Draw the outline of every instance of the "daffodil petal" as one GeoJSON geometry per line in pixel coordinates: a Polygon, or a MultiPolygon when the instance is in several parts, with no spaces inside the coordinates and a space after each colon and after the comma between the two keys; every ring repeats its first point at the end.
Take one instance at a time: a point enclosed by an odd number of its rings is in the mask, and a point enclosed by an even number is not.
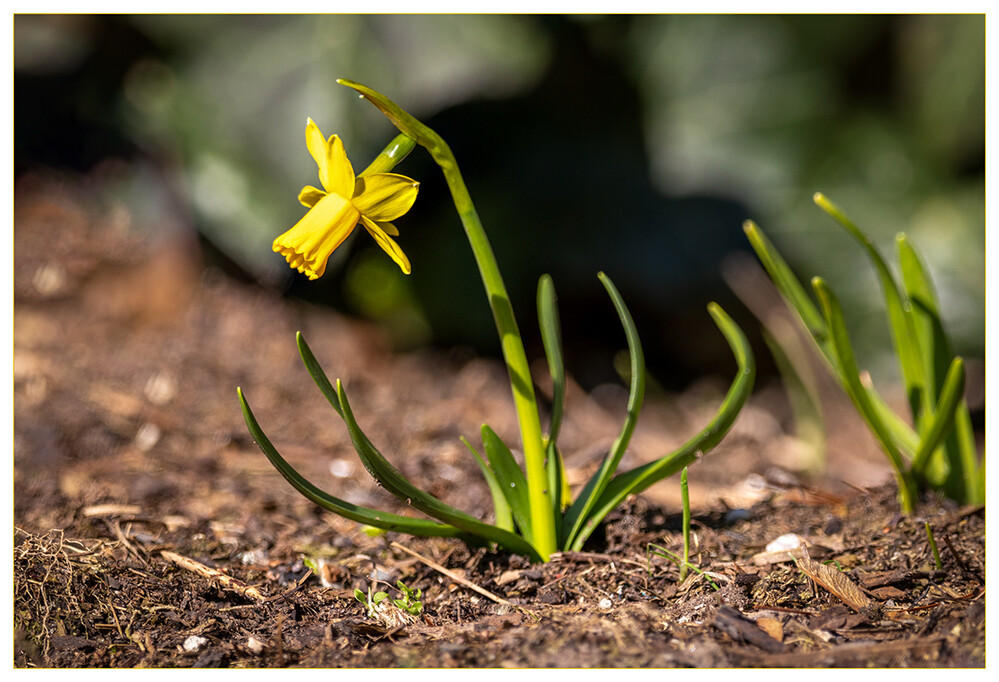
{"type": "Polygon", "coordinates": [[[312,119],[308,117],[305,133],[307,147],[310,154],[316,163],[319,169],[319,178],[322,185],[328,190],[329,167],[329,155],[327,141],[318,127],[312,119]]]}
{"type": "Polygon", "coordinates": [[[419,183],[403,175],[386,173],[377,173],[357,179],[353,192],[353,203],[363,215],[376,222],[395,220],[406,213],[412,206],[417,196],[419,183]]]}
{"type": "Polygon", "coordinates": [[[327,193],[310,185],[303,188],[298,196],[298,200],[305,206],[311,208],[323,198],[327,193]]]}
{"type": "Polygon", "coordinates": [[[344,146],[338,135],[332,135],[329,140],[327,147],[327,160],[328,176],[323,181],[323,185],[328,192],[338,194],[346,199],[350,199],[354,191],[355,185],[355,175],[350,162],[345,152],[344,146]]]}
{"type": "Polygon", "coordinates": [[[327,261],[332,253],[346,238],[352,232],[360,217],[358,211],[350,202],[335,194],[328,194],[318,201],[297,224],[273,241],[273,250],[283,255],[292,267],[314,279],[318,278],[324,273],[327,261]]]}
{"type": "Polygon", "coordinates": [[[388,222],[380,221],[376,223],[383,231],[389,235],[394,236],[399,236],[399,231],[392,222],[388,222]]]}
{"type": "Polygon", "coordinates": [[[383,229],[380,225],[362,214],[361,221],[369,233],[383,250],[398,264],[404,274],[411,274],[411,269],[410,262],[399,246],[383,229]]]}

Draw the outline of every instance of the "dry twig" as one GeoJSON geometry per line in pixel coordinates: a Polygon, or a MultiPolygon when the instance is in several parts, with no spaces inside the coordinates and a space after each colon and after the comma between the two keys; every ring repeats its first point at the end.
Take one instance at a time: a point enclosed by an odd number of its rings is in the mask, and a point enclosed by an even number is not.
{"type": "Polygon", "coordinates": [[[163,558],[186,570],[191,571],[209,579],[217,581],[222,587],[259,601],[266,601],[266,597],[255,586],[250,586],[239,580],[194,560],[167,550],[162,550],[160,553],[163,558]]]}
{"type": "Polygon", "coordinates": [[[398,543],[393,541],[391,546],[404,551],[438,572],[499,604],[513,606],[512,603],[496,595],[473,583],[435,562],[422,556],[414,551],[398,543]]]}

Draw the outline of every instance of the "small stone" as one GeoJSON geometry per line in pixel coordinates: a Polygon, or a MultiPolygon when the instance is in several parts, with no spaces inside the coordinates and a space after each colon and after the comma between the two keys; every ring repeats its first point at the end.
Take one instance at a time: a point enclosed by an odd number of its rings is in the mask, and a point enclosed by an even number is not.
{"type": "Polygon", "coordinates": [[[150,422],[146,422],[141,425],[136,434],[134,442],[137,448],[143,452],[147,452],[153,448],[159,441],[161,437],[161,432],[158,426],[150,422]]]}
{"type": "Polygon", "coordinates": [[[742,508],[736,508],[728,511],[725,516],[724,521],[727,526],[738,521],[748,520],[752,518],[752,514],[750,510],[742,508]]]}
{"type": "Polygon", "coordinates": [[[254,636],[250,636],[247,640],[245,645],[247,650],[256,655],[260,655],[263,651],[264,647],[264,644],[254,636]]]}
{"type": "Polygon", "coordinates": [[[243,552],[240,556],[240,561],[242,565],[262,565],[267,563],[269,557],[266,551],[260,548],[257,548],[252,550],[243,552]]]}
{"type": "Polygon", "coordinates": [[[150,376],[144,388],[144,392],[148,400],[155,405],[160,406],[164,406],[170,402],[176,394],[177,390],[177,382],[173,375],[167,372],[160,372],[150,376]]]}
{"type": "Polygon", "coordinates": [[[183,648],[185,652],[193,653],[201,650],[208,642],[207,638],[195,635],[190,636],[184,641],[183,648]]]}
{"type": "Polygon", "coordinates": [[[776,552],[800,548],[804,543],[803,539],[796,534],[791,533],[780,536],[766,546],[766,552],[776,552]]]}
{"type": "Polygon", "coordinates": [[[331,459],[329,466],[329,470],[332,475],[337,478],[346,478],[351,476],[354,471],[354,466],[350,461],[338,459],[331,459]]]}
{"type": "Polygon", "coordinates": [[[610,609],[612,606],[612,600],[608,598],[604,598],[600,600],[598,606],[602,609],[610,609]]]}
{"type": "Polygon", "coordinates": [[[36,289],[41,295],[46,297],[55,295],[65,288],[67,281],[67,274],[64,268],[57,263],[48,263],[37,270],[34,275],[32,280],[36,289]]]}

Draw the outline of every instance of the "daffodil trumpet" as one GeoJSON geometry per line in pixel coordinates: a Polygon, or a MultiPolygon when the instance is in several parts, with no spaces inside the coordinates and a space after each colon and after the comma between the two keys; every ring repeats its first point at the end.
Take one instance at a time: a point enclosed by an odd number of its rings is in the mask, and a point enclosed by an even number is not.
{"type": "Polygon", "coordinates": [[[627,416],[616,440],[601,465],[572,501],[558,442],[566,387],[557,301],[551,277],[542,275],[538,289],[538,319],[554,392],[548,434],[544,435],[528,362],[515,317],[496,259],[449,146],[433,131],[381,94],[355,82],[340,80],[374,104],[402,133],[363,174],[355,176],[337,135],[325,138],[310,118],[306,131],[307,147],[317,163],[322,189],[306,186],[298,197],[310,210],[301,221],[275,241],[274,249],[286,257],[290,265],[314,279],[322,275],[329,255],[360,222],[404,272],[410,273],[409,261],[390,237],[399,235],[391,222],[410,209],[419,185],[411,179],[389,172],[417,144],[424,147],[442,170],[478,266],[500,339],[518,420],[524,461],[523,470],[504,441],[486,424],[481,429],[482,454],[469,440],[461,438],[477,463],[492,494],[495,520],[488,524],[414,486],[383,456],[357,423],[341,381],[331,382],[301,334],[297,338],[300,355],[311,378],[346,425],[355,450],[365,467],[383,488],[433,519],[418,519],[355,505],[318,489],[285,461],[261,429],[241,389],[237,390],[246,425],[266,456],[290,484],[315,504],[368,526],[420,536],[457,537],[471,543],[494,545],[545,562],[557,551],[579,551],[603,518],[628,497],[693,463],[718,444],[731,427],[752,390],[756,364],[744,333],[715,302],[707,308],[733,352],[738,368],[729,390],[713,419],[683,446],[665,456],[620,474],[616,471],[633,434],[643,402],[645,387],[644,355],[632,317],[614,284],[603,272],[598,274],[623,327],[629,351],[631,372],[627,416]]]}

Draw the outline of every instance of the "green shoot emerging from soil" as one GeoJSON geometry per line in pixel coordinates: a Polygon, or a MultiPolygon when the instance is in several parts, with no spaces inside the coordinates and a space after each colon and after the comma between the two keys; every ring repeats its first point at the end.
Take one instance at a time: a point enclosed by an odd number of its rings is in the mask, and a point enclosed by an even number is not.
{"type": "Polygon", "coordinates": [[[647,559],[650,563],[651,572],[651,555],[656,555],[668,559],[679,567],[678,583],[682,584],[687,578],[688,570],[692,570],[705,578],[715,591],[720,589],[710,577],[690,562],[690,523],[691,519],[689,499],[689,491],[687,479],[687,470],[685,466],[681,473],[682,529],[683,555],[681,556],[659,545],[651,543],[647,546],[647,559]]]}
{"type": "Polygon", "coordinates": [[[943,566],[940,554],[929,522],[924,522],[928,542],[934,558],[934,563],[937,570],[942,570],[943,566]]]}
{"type": "Polygon", "coordinates": [[[514,313],[493,252],[449,146],[434,132],[384,96],[358,83],[340,80],[378,108],[403,133],[356,179],[336,135],[326,140],[310,120],[306,142],[318,165],[324,190],[306,186],[298,198],[311,210],[297,225],[276,240],[274,247],[290,264],[313,279],[322,275],[329,255],[360,222],[407,275],[411,269],[408,260],[390,236],[399,232],[389,221],[404,214],[416,200],[417,182],[389,172],[417,145],[423,146],[442,170],[478,267],[499,335],[519,426],[524,468],[516,461],[510,449],[487,424],[481,430],[483,456],[469,440],[462,440],[478,464],[492,494],[495,524],[486,523],[417,488],[386,460],[357,423],[341,381],[331,383],[300,333],[296,340],[307,371],[347,427],[355,450],[368,471],[384,489],[435,520],[417,519],[359,506],[327,494],[305,479],[282,458],[261,429],[240,389],[238,394],[247,426],[266,456],[291,485],[317,505],[368,526],[420,536],[459,537],[472,543],[489,544],[545,562],[555,551],[579,551],[600,522],[627,497],[686,467],[715,447],[731,427],[751,391],[755,375],[754,359],[745,335],[715,302],[707,308],[734,354],[739,369],[716,416],[685,445],[659,459],[620,474],[616,471],[632,436],[644,398],[645,370],[643,351],[630,312],[608,276],[598,273],[623,326],[630,354],[630,389],[625,420],[619,435],[597,471],[572,501],[565,478],[562,457],[557,441],[562,420],[566,385],[560,325],[554,286],[548,274],[541,277],[538,289],[538,317],[554,393],[548,433],[544,435],[528,362],[514,313]]]}
{"type": "Polygon", "coordinates": [[[690,513],[689,494],[687,469],[685,466],[681,473],[682,526],[683,544],[683,561],[680,567],[680,574],[679,579],[681,583],[686,579],[688,567],[690,563],[690,523],[691,517],[690,513]]]}
{"type": "Polygon", "coordinates": [[[900,502],[904,513],[911,513],[921,490],[939,490],[961,503],[984,504],[984,455],[979,462],[969,411],[963,396],[965,373],[963,358],[953,356],[941,322],[939,303],[928,273],[910,240],[902,233],[896,236],[901,275],[900,285],[872,241],[826,197],[817,193],[813,200],[861,245],[877,272],[887,311],[889,325],[908,399],[911,422],[892,411],[871,382],[869,374],[859,371],[838,299],[824,279],[815,276],[811,284],[820,304],[817,308],[782,257],[755,223],[747,220],[743,229],[768,273],[789,306],[793,309],[893,466],[898,481],[900,502]]]}

